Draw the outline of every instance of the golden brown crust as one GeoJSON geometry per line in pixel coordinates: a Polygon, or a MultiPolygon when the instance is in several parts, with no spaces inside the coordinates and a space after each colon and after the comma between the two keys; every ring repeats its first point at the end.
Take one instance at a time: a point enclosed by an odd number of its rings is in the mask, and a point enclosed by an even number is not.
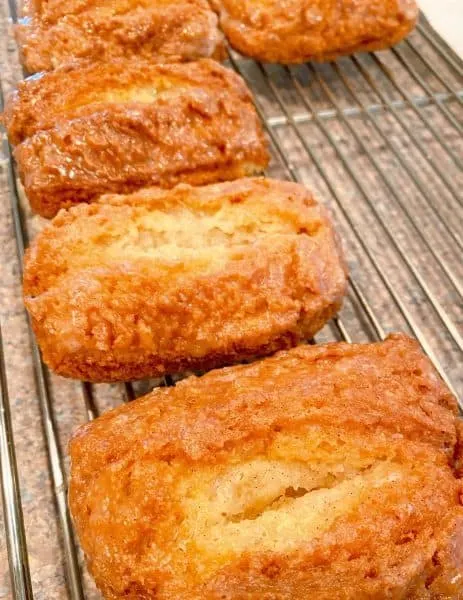
{"type": "Polygon", "coordinates": [[[453,472],[456,440],[456,402],[416,343],[404,335],[393,335],[381,344],[302,346],[250,365],[231,367],[182,381],[174,388],[158,389],[144,398],[110,412],[78,430],[70,445],[71,462],[70,506],[79,538],[96,581],[106,599],[207,600],[231,599],[324,600],[389,600],[462,599],[463,580],[461,484],[453,472]]]}
{"type": "Polygon", "coordinates": [[[262,179],[245,179],[233,182],[198,188],[182,185],[169,192],[158,189],[143,190],[131,196],[102,197],[101,202],[61,212],[35,240],[26,257],[24,275],[25,300],[45,360],[52,369],[61,375],[94,381],[130,380],[187,370],[211,368],[294,345],[302,338],[311,337],[339,310],[346,287],[346,273],[341,251],[326,210],[315,202],[305,188],[295,184],[262,179]]]}
{"type": "Polygon", "coordinates": [[[232,46],[246,55],[266,62],[299,63],[311,60],[324,61],[359,51],[373,51],[389,47],[398,42],[412,30],[418,16],[418,8],[415,0],[303,0],[290,0],[283,3],[278,0],[211,0],[219,13],[221,26],[232,46]]]}
{"type": "Polygon", "coordinates": [[[189,0],[158,2],[131,0],[112,2],[86,0],[82,2],[43,3],[37,11],[27,10],[35,16],[21,20],[15,29],[23,64],[29,72],[48,71],[77,59],[85,59],[110,61],[114,59],[131,56],[159,62],[176,62],[206,58],[224,59],[225,53],[223,37],[217,26],[217,17],[211,10],[205,0],[189,0]]]}
{"type": "MultiPolygon", "coordinates": [[[[248,90],[240,77],[208,58],[192,63],[173,65],[147,66],[147,78],[139,75],[144,65],[140,61],[120,63],[127,72],[119,78],[123,83],[133,75],[133,87],[122,90],[119,84],[113,88],[100,88],[95,92],[97,99],[93,104],[85,77],[93,68],[88,66],[62,71],[56,76],[51,73],[36,81],[25,82],[18,96],[12,98],[9,114],[16,114],[10,127],[17,138],[38,127],[50,128],[34,133],[14,149],[20,175],[33,210],[45,217],[53,217],[59,209],[81,202],[91,202],[104,193],[127,193],[147,185],[159,185],[167,188],[181,182],[198,185],[260,173],[268,164],[268,155],[261,127],[248,90]],[[44,104],[50,95],[62,89],[62,97],[71,104],[62,112],[59,102],[51,102],[42,119],[32,116],[35,95],[44,104]],[[23,109],[27,125],[17,116],[23,109]]],[[[114,80],[114,66],[94,67],[93,75],[100,74],[102,81],[114,80]]]]}
{"type": "Polygon", "coordinates": [[[144,104],[153,102],[159,95],[180,93],[184,90],[205,89],[210,92],[220,93],[225,90],[236,93],[241,101],[249,101],[251,97],[242,79],[234,74],[211,61],[200,61],[185,65],[162,65],[140,59],[118,59],[108,63],[81,62],[67,65],[50,72],[31,77],[18,83],[17,89],[10,94],[5,105],[3,120],[11,143],[16,145],[40,131],[51,129],[57,125],[77,117],[90,115],[96,111],[105,109],[108,104],[144,104]]]}
{"type": "MultiPolygon", "coordinates": [[[[67,15],[84,15],[89,12],[94,12],[106,15],[119,14],[123,15],[138,7],[149,7],[155,5],[161,8],[167,8],[172,4],[172,0],[141,0],[119,0],[115,3],[114,0],[26,0],[21,7],[20,13],[22,17],[37,18],[50,25],[55,23],[67,15]]],[[[210,6],[203,0],[193,0],[197,6],[204,8],[210,6]]]]}

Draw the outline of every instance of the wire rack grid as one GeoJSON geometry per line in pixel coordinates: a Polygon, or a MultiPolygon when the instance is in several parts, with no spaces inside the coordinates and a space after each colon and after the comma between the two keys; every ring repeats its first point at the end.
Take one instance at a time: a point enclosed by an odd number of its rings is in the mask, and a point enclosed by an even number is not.
{"type": "MultiPolygon", "coordinates": [[[[422,18],[411,38],[389,51],[341,59],[331,64],[288,67],[261,64],[229,52],[229,65],[243,76],[254,93],[256,106],[267,133],[273,156],[268,174],[305,183],[331,208],[348,257],[351,271],[349,293],[341,315],[326,326],[315,341],[362,341],[382,339],[389,331],[402,330],[415,335],[455,394],[461,394],[463,382],[460,366],[463,347],[461,325],[463,312],[462,299],[461,177],[463,113],[463,63],[422,18]]],[[[47,372],[17,296],[13,321],[20,321],[18,340],[0,336],[0,367],[1,405],[0,418],[1,478],[6,540],[4,552],[0,544],[0,564],[9,564],[11,583],[6,583],[7,573],[0,572],[0,598],[93,600],[99,597],[87,573],[75,541],[66,502],[68,466],[64,451],[71,431],[85,419],[93,419],[104,410],[130,400],[157,385],[174,385],[173,379],[99,386],[63,380],[47,372]]],[[[22,259],[29,238],[43,223],[30,214],[15,173],[8,141],[2,136],[2,179],[12,208],[5,217],[20,260],[14,261],[11,244],[6,251],[13,266],[8,275],[17,282],[11,286],[18,296],[22,259]]],[[[7,62],[13,65],[11,78],[2,81],[2,95],[21,76],[14,45],[8,35],[7,62]]],[[[9,16],[15,21],[16,11],[12,3],[9,16]]]]}

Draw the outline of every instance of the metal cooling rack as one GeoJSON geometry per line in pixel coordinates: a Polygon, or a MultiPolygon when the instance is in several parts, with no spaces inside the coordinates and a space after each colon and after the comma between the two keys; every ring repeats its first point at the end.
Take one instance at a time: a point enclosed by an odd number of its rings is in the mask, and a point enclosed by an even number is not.
{"type": "MultiPolygon", "coordinates": [[[[317,341],[339,340],[356,341],[383,339],[390,330],[406,330],[417,338],[447,383],[457,394],[462,391],[461,359],[463,348],[461,329],[463,310],[461,211],[463,100],[463,63],[423,19],[407,41],[390,51],[347,58],[325,65],[306,65],[290,67],[263,65],[230,52],[228,64],[243,76],[254,93],[257,110],[265,126],[272,150],[272,161],[268,174],[308,184],[331,207],[351,265],[350,291],[343,312],[317,336],[317,341]]],[[[70,383],[50,375],[41,361],[39,350],[30,332],[32,357],[43,432],[43,440],[48,458],[48,473],[59,538],[56,552],[61,562],[63,578],[48,579],[43,565],[29,566],[26,534],[33,529],[34,513],[24,519],[20,477],[23,466],[16,456],[3,347],[0,334],[0,379],[2,398],[0,416],[1,472],[6,535],[13,599],[46,598],[94,599],[99,597],[87,575],[74,538],[66,501],[67,464],[62,449],[78,420],[61,414],[62,398],[71,390],[81,398],[81,418],[94,419],[102,410],[132,399],[156,385],[173,385],[173,379],[110,386],[70,383]]],[[[2,149],[10,193],[13,224],[20,264],[31,232],[37,227],[23,200],[11,157],[11,150],[4,135],[2,149]]],[[[15,18],[14,7],[10,7],[10,17],[15,18]]]]}

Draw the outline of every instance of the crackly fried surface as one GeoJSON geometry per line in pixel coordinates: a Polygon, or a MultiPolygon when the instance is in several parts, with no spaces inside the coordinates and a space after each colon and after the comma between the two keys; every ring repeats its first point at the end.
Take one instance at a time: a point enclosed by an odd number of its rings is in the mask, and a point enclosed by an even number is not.
{"type": "Polygon", "coordinates": [[[52,218],[59,209],[84,201],[89,203],[105,192],[126,193],[147,185],[172,187],[180,181],[198,185],[260,173],[268,164],[268,155],[261,127],[248,90],[239,76],[208,58],[194,63],[171,65],[151,65],[138,60],[105,65],[78,67],[50,74],[24,83],[18,96],[13,98],[9,113],[15,115],[10,128],[17,140],[40,127],[44,128],[27,138],[15,148],[15,154],[21,178],[33,210],[43,216],[52,218]],[[41,117],[35,107],[36,100],[43,109],[41,117]],[[17,117],[22,110],[25,117],[17,117]]]}
{"type": "Polygon", "coordinates": [[[78,534],[97,585],[106,599],[232,600],[338,600],[459,599],[463,597],[463,510],[461,506],[461,484],[455,474],[457,440],[455,401],[415,342],[400,333],[381,343],[366,345],[331,344],[324,346],[301,346],[250,365],[227,368],[182,381],[174,388],[157,389],[146,397],[112,411],[79,429],[71,442],[70,507],[78,534]]]}
{"type": "MultiPolygon", "coordinates": [[[[125,15],[138,6],[147,7],[154,5],[161,7],[168,7],[173,4],[172,0],[119,0],[115,3],[114,0],[26,0],[22,5],[20,11],[22,17],[29,18],[38,18],[49,25],[56,23],[62,18],[68,15],[84,15],[91,11],[107,16],[115,14],[125,15]]],[[[193,0],[190,4],[200,7],[209,7],[207,1],[201,0],[193,0]]]]}
{"type": "Polygon", "coordinates": [[[297,63],[313,60],[320,61],[331,60],[339,56],[361,51],[370,51],[390,47],[406,36],[415,25],[419,8],[414,0],[284,0],[211,0],[220,15],[220,24],[230,43],[243,54],[268,62],[297,63]]]}
{"type": "Polygon", "coordinates": [[[210,8],[206,0],[185,0],[177,1],[167,0],[152,2],[148,0],[125,0],[116,2],[105,0],[74,0],[63,2],[40,2],[26,7],[27,17],[18,24],[15,30],[24,66],[30,72],[47,71],[77,59],[105,60],[110,61],[116,58],[133,56],[155,61],[176,62],[207,57],[220,59],[224,58],[223,34],[218,30],[217,17],[210,8]]]}
{"type": "Polygon", "coordinates": [[[183,185],[169,192],[158,189],[143,190],[131,196],[103,197],[100,203],[76,207],[67,212],[62,211],[36,239],[26,257],[24,277],[25,299],[45,361],[53,370],[62,375],[93,381],[130,380],[186,370],[211,368],[294,345],[298,340],[312,336],[338,311],[346,288],[346,275],[342,254],[326,210],[315,202],[305,188],[292,183],[261,179],[244,180],[198,188],[183,185]]]}
{"type": "Polygon", "coordinates": [[[204,60],[196,63],[180,65],[159,65],[150,61],[127,59],[121,59],[106,63],[83,62],[59,68],[53,71],[28,78],[18,83],[17,89],[9,95],[5,106],[3,118],[10,142],[16,145],[40,131],[49,129],[77,117],[88,116],[95,112],[106,110],[109,105],[138,105],[151,104],[162,96],[175,98],[184,92],[198,89],[216,93],[225,91],[234,92],[242,100],[247,101],[249,96],[242,80],[231,72],[211,61],[204,60]]]}

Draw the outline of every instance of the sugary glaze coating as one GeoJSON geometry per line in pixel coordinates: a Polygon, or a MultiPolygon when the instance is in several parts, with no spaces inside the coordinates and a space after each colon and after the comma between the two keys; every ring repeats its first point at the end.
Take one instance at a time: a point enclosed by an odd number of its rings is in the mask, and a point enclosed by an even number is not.
{"type": "Polygon", "coordinates": [[[79,429],[71,442],[70,510],[92,574],[106,599],[185,600],[426,600],[463,599],[463,518],[461,481],[457,477],[461,455],[454,399],[414,340],[395,334],[382,343],[363,345],[300,346],[254,364],[227,368],[184,380],[175,387],[158,389],[141,399],[110,412],[79,429]]]}
{"type": "Polygon", "coordinates": [[[208,369],[294,345],[302,338],[310,338],[339,310],[346,287],[346,273],[341,251],[326,210],[315,202],[305,188],[296,184],[263,179],[246,179],[199,188],[182,185],[170,191],[147,189],[129,196],[104,196],[100,202],[62,211],[34,241],[26,257],[24,275],[25,301],[46,363],[60,375],[93,381],[131,380],[192,369],[208,369]]]}
{"type": "MultiPolygon", "coordinates": [[[[25,0],[22,4],[20,11],[22,17],[29,18],[38,18],[48,25],[54,24],[67,15],[84,15],[89,12],[93,12],[104,15],[108,17],[114,14],[125,15],[135,8],[140,7],[147,7],[154,6],[166,8],[174,4],[171,0],[117,0],[117,3],[113,0],[25,0]]],[[[207,0],[195,0],[189,3],[197,7],[208,8],[209,6],[207,0]]],[[[182,0],[176,4],[182,4],[182,0]]]]}
{"type": "Polygon", "coordinates": [[[41,2],[33,9],[32,5],[25,8],[26,15],[16,27],[15,31],[24,67],[31,73],[50,70],[78,59],[85,59],[110,61],[117,58],[133,56],[160,62],[177,62],[202,58],[224,59],[225,52],[222,32],[218,29],[217,17],[210,8],[206,0],[166,0],[153,2],[149,0],[124,0],[116,2],[108,0],[91,0],[73,1],[41,2]]]}
{"type": "Polygon", "coordinates": [[[414,0],[211,0],[220,15],[220,24],[231,45],[243,54],[268,62],[299,63],[311,60],[319,61],[332,60],[339,56],[365,51],[372,51],[389,47],[397,43],[413,29],[418,15],[418,6],[414,0]]]}
{"type": "Polygon", "coordinates": [[[16,147],[15,154],[22,182],[33,210],[45,217],[53,217],[59,209],[81,202],[91,202],[104,193],[127,193],[148,185],[171,187],[180,182],[198,185],[260,173],[268,164],[268,155],[261,127],[248,90],[239,76],[208,58],[194,63],[171,65],[151,65],[138,60],[97,66],[87,65],[44,75],[40,79],[26,81],[12,100],[6,113],[13,115],[9,126],[16,140],[42,127],[16,147]]]}
{"type": "Polygon", "coordinates": [[[244,83],[240,77],[212,61],[205,60],[189,64],[173,65],[160,65],[151,61],[127,59],[119,59],[111,62],[81,62],[68,65],[47,73],[32,76],[18,83],[17,89],[8,96],[5,106],[3,118],[10,142],[16,145],[40,131],[51,129],[57,125],[78,117],[87,116],[106,109],[108,105],[151,104],[161,96],[176,97],[186,91],[199,89],[218,94],[225,91],[237,94],[242,101],[248,101],[250,96],[244,83]]]}

